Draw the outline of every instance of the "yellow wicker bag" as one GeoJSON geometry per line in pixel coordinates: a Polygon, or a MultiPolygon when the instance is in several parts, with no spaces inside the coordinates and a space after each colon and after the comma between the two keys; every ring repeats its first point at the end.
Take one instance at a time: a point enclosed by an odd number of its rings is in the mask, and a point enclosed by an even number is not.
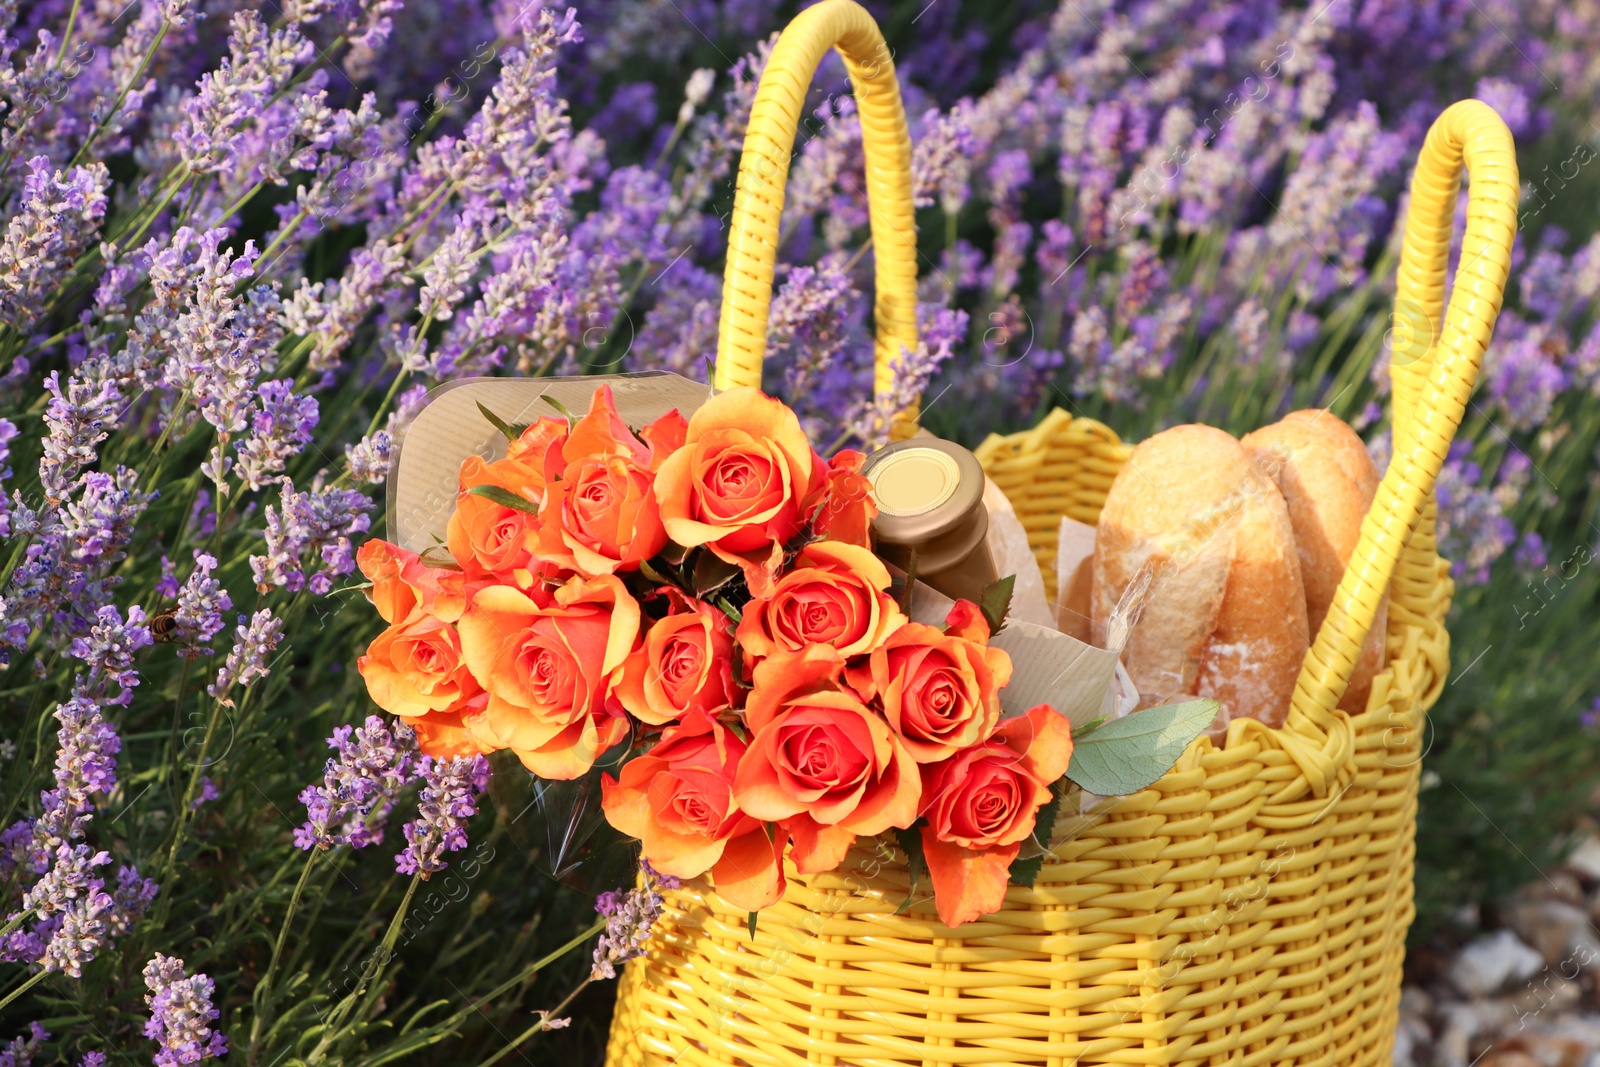
{"type": "MultiPolygon", "coordinates": [[[[1410,920],[1420,726],[1448,673],[1448,569],[1435,552],[1432,487],[1462,414],[1499,309],[1509,268],[1519,186],[1510,132],[1488,106],[1469,100],[1447,109],[1430,131],[1416,167],[1398,284],[1398,303],[1428,336],[1396,339],[1393,373],[1394,454],[1332,608],[1305,661],[1284,729],[1235,720],[1222,750],[1201,737],[1160,782],[1065,830],[1031,888],[1011,887],[1003,910],[952,930],[939,923],[926,899],[897,914],[910,889],[905,859],[883,841],[862,841],[836,872],[790,877],[785,899],[762,913],[753,937],[741,912],[698,881],[672,893],[646,957],[630,964],[622,978],[606,1062],[613,1067],[726,1064],[953,1065],[958,1064],[1387,1065],[1395,1032],[1404,940],[1410,920]],[[1359,717],[1335,709],[1384,588],[1391,591],[1387,664],[1359,717]],[[1463,166],[1471,171],[1470,208],[1455,292],[1442,315],[1452,220],[1463,166]]],[[[851,0],[826,0],[801,14],[781,37],[760,83],[741,162],[729,249],[716,384],[758,384],[788,156],[810,78],[828,47],[843,53],[860,104],[877,268],[878,389],[889,387],[891,359],[914,342],[915,248],[906,129],[889,54],[872,19],[851,0]]],[[[1048,574],[1061,514],[1093,522],[1127,449],[1107,427],[1056,410],[1031,432],[986,440],[978,455],[1020,514],[1048,574]]]]}

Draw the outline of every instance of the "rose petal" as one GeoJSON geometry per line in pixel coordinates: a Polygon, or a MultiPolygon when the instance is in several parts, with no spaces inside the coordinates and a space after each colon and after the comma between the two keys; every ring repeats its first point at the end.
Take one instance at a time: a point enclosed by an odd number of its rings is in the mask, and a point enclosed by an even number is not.
{"type": "Polygon", "coordinates": [[[793,843],[790,854],[799,873],[819,873],[834,870],[842,863],[857,835],[842,826],[821,825],[807,814],[803,814],[786,823],[785,828],[792,836],[793,843]]]}
{"type": "Polygon", "coordinates": [[[1010,865],[1020,851],[1020,844],[975,851],[939,840],[928,827],[922,829],[923,848],[934,889],[936,909],[941,921],[948,927],[956,927],[980,916],[998,911],[1004,906],[1010,865]]]}
{"type": "Polygon", "coordinates": [[[755,823],[752,830],[728,839],[721,857],[710,870],[717,893],[735,907],[749,911],[758,911],[780,900],[786,888],[781,859],[786,837],[780,833],[770,840],[765,827],[755,823]]]}

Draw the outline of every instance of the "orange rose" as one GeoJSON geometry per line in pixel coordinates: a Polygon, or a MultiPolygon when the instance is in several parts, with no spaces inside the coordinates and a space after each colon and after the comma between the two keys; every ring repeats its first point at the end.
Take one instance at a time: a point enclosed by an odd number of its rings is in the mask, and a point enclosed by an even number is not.
{"type": "Polygon", "coordinates": [[[487,576],[470,579],[461,571],[449,567],[431,565],[414,553],[380,539],[370,539],[357,552],[357,562],[362,572],[373,584],[367,595],[385,622],[396,623],[405,620],[416,606],[445,622],[455,622],[460,616],[471,596],[490,581],[487,576]]]}
{"type": "Polygon", "coordinates": [[[417,608],[404,621],[390,626],[374,639],[365,655],[358,659],[358,668],[376,705],[400,717],[414,717],[456,709],[482,690],[462,662],[460,640],[454,627],[417,608]]]}
{"type": "Polygon", "coordinates": [[[732,672],[733,638],[727,616],[712,606],[685,597],[674,588],[663,590],[672,606],[672,612],[649,627],[641,646],[627,658],[616,692],[624,707],[642,721],[656,726],[684,718],[693,713],[713,713],[731,706],[736,692],[732,672]]]}
{"type": "Polygon", "coordinates": [[[511,748],[531,771],[543,778],[571,779],[588,771],[600,754],[627,736],[626,715],[612,692],[622,665],[637,641],[640,619],[639,606],[615,577],[573,578],[551,594],[539,586],[527,593],[502,585],[479,590],[459,625],[463,656],[469,671],[490,695],[483,715],[467,723],[490,748],[511,748]]]}
{"type": "Polygon", "coordinates": [[[672,409],[640,430],[640,436],[651,448],[650,468],[656,471],[670,455],[684,444],[688,425],[677,409],[672,409]]]}
{"type": "Polygon", "coordinates": [[[763,825],[738,809],[731,796],[734,774],[748,746],[713,718],[696,713],[663,733],[661,740],[647,753],[628,761],[617,780],[608,775],[602,777],[603,809],[612,826],[641,842],[643,854],[659,872],[689,879],[710,870],[719,895],[741,909],[755,911],[779,900],[784,888],[781,861],[783,838],[770,839],[763,825]]]}
{"type": "Polygon", "coordinates": [[[1050,798],[1050,785],[1066,773],[1073,749],[1070,723],[1049,705],[1038,705],[1024,715],[1004,721],[985,743],[962,751],[941,764],[924,767],[922,815],[927,821],[921,835],[941,922],[952,927],[1002,908],[1011,864],[1020,851],[1022,841],[1033,832],[1039,808],[1050,798]]]}
{"type": "Polygon", "coordinates": [[[841,450],[832,457],[828,464],[825,484],[817,502],[808,501],[805,513],[816,515],[814,526],[817,536],[869,549],[871,520],[879,514],[868,481],[860,472],[866,456],[855,450],[841,450]]]}
{"type": "Polygon", "coordinates": [[[660,552],[667,540],[653,491],[654,468],[664,457],[659,450],[681,440],[684,422],[674,410],[647,427],[648,441],[636,436],[619,417],[609,384],[595,390],[589,413],[575,423],[560,447],[562,466],[540,517],[539,555],[561,567],[589,576],[637,569],[640,562],[660,552]]]}
{"type": "Polygon", "coordinates": [[[418,555],[377,537],[363,543],[356,554],[357,565],[363,574],[373,585],[366,595],[385,622],[391,624],[404,620],[419,603],[419,597],[414,586],[402,577],[407,568],[418,560],[418,555]]]}
{"type": "Polygon", "coordinates": [[[536,515],[468,492],[474,486],[493,485],[536,504],[541,493],[525,490],[525,469],[506,460],[487,463],[474,454],[463,461],[460,472],[460,491],[447,528],[447,545],[457,564],[470,576],[491,575],[526,589],[534,583],[539,564],[535,557],[537,538],[536,515]]]}
{"type": "Polygon", "coordinates": [[[640,563],[661,551],[667,540],[653,493],[653,476],[647,468],[623,457],[584,459],[569,466],[560,482],[556,483],[541,518],[539,542],[540,557],[589,577],[637,569],[640,563]]]}
{"type": "Polygon", "coordinates": [[[882,646],[873,651],[867,664],[849,670],[850,683],[868,699],[880,699],[885,717],[914,759],[921,763],[937,762],[988,738],[1000,718],[999,692],[1010,680],[1013,665],[1005,651],[987,646],[988,626],[969,601],[958,601],[947,619],[948,632],[920,623],[907,623],[892,633],[882,646]]]}
{"type": "Polygon", "coordinates": [[[480,693],[459,711],[432,714],[422,717],[403,720],[414,732],[418,749],[423,754],[439,759],[485,754],[491,750],[464,724],[482,712],[488,694],[480,693]]]}
{"type": "Polygon", "coordinates": [[[520,488],[534,500],[542,501],[549,482],[559,478],[564,464],[561,451],[568,437],[568,423],[564,418],[543,417],[531,424],[514,440],[508,443],[506,462],[518,469],[520,488]]]}
{"type": "Polygon", "coordinates": [[[853,693],[839,683],[844,659],[829,646],[814,645],[799,653],[779,653],[768,657],[755,669],[755,687],[747,697],[746,722],[752,733],[750,746],[735,775],[734,796],[742,810],[762,821],[780,821],[793,839],[793,855],[798,871],[809,873],[834,869],[842,860],[857,834],[873,835],[891,827],[907,828],[915,821],[921,787],[916,765],[891,730],[853,693]]]}
{"type": "Polygon", "coordinates": [[[827,470],[812,449],[792,409],[750,387],[729,390],[709,399],[689,420],[684,445],[667,457],[658,470],[655,489],[667,535],[683,548],[706,545],[721,558],[742,568],[752,594],[770,596],[774,574],[781,562],[785,543],[799,533],[807,518],[801,503],[821,487],[827,470]]]}
{"type": "Polygon", "coordinates": [[[742,651],[753,661],[780,651],[797,652],[814,643],[832,646],[846,657],[871,652],[907,620],[887,591],[892,581],[886,566],[869,550],[841,542],[823,541],[807,545],[795,559],[794,568],[777,580],[770,596],[751,600],[744,609],[737,633],[742,651]]]}

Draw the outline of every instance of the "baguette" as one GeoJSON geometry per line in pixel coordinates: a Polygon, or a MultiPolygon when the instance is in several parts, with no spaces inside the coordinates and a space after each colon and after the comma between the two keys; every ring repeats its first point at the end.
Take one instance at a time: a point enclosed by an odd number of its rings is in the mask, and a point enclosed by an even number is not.
{"type": "MultiPolygon", "coordinates": [[[[1381,476],[1357,434],[1339,418],[1325,411],[1307,410],[1292,413],[1278,422],[1247,435],[1241,442],[1261,470],[1276,483],[1288,509],[1305,589],[1308,624],[1313,635],[1321,627],[1359,537],[1360,528],[1376,493],[1381,476]]],[[[1382,668],[1386,641],[1388,596],[1385,591],[1372,627],[1364,641],[1339,708],[1355,714],[1365,710],[1374,675],[1382,668]]]]}
{"type": "Polygon", "coordinates": [[[1219,699],[1231,718],[1252,717],[1275,727],[1283,722],[1308,642],[1304,592],[1287,509],[1281,496],[1231,435],[1210,427],[1191,425],[1166,430],[1139,445],[1114,481],[1101,514],[1095,554],[1091,610],[1094,641],[1103,644],[1111,611],[1126,588],[1148,567],[1155,575],[1122,657],[1146,706],[1186,692],[1219,699]]]}

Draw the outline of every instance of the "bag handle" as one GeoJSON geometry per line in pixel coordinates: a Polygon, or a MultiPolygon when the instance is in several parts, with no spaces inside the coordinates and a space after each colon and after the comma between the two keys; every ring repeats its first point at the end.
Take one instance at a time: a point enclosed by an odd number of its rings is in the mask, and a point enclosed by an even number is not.
{"type": "Polygon", "coordinates": [[[1405,571],[1435,582],[1438,560],[1432,534],[1433,488],[1467,404],[1502,303],[1516,230],[1520,186],[1512,135],[1500,117],[1484,102],[1469,99],[1452,105],[1432,125],[1416,164],[1397,280],[1395,327],[1391,349],[1393,454],[1327,616],[1305,658],[1281,739],[1318,796],[1325,795],[1353,754],[1354,737],[1348,714],[1336,711],[1381,599],[1403,557],[1405,571]],[[1460,262],[1443,325],[1439,328],[1453,224],[1463,168],[1470,172],[1469,206],[1460,262]]]}
{"type": "Polygon", "coordinates": [[[875,395],[881,400],[889,395],[894,381],[893,365],[903,348],[914,351],[919,341],[916,320],[917,255],[911,179],[911,144],[891,54],[873,17],[853,0],[824,0],[799,14],[780,35],[763,71],[752,106],[738,172],[726,262],[713,385],[719,389],[760,384],[786,180],[799,119],[815,71],[830,47],[840,51],[851,79],[862,130],[871,231],[875,260],[875,395]]]}

